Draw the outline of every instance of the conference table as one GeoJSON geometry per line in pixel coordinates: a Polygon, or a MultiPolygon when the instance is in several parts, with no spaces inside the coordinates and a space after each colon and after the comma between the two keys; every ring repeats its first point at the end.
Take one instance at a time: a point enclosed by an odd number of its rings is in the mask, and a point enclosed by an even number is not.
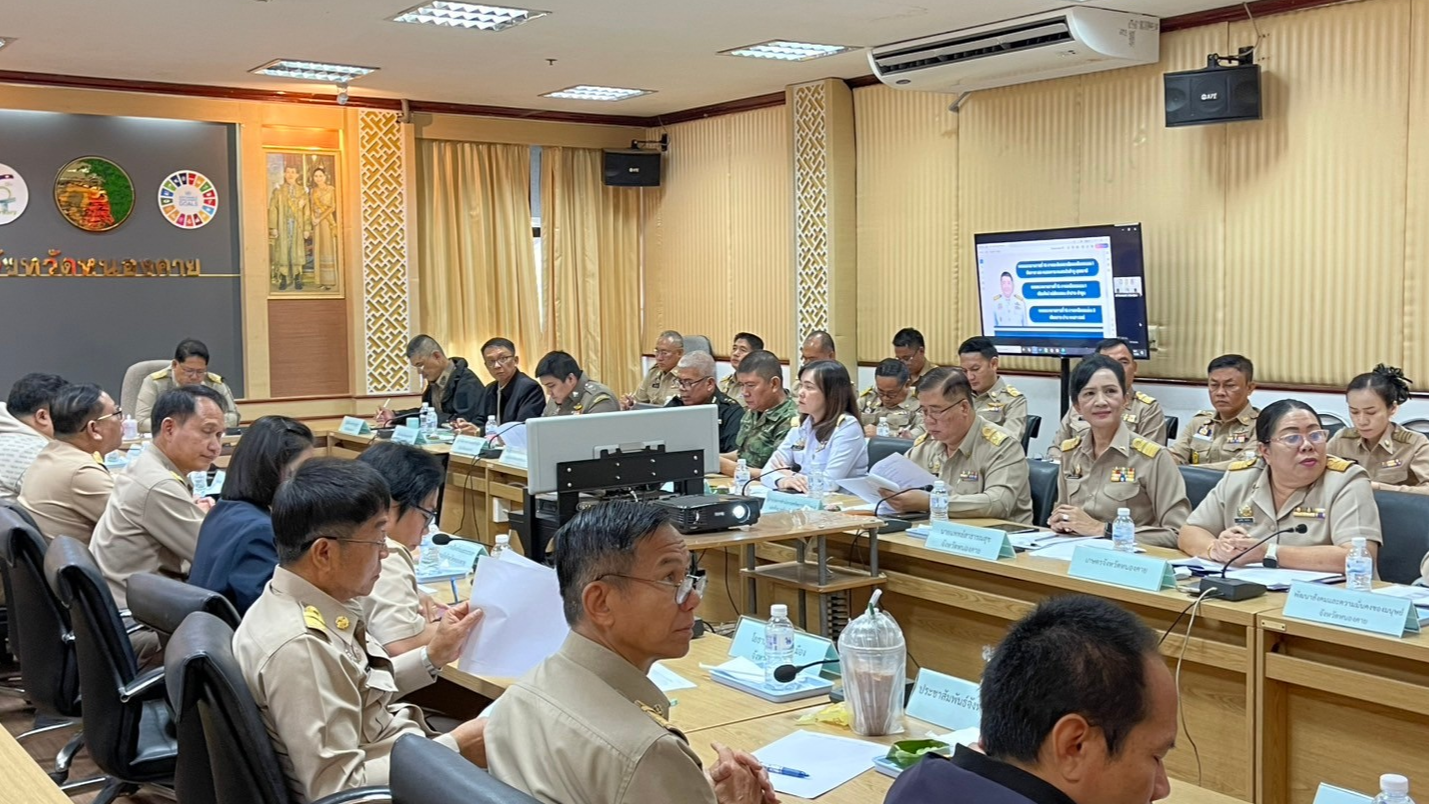
{"type": "Polygon", "coordinates": [[[27,804],[70,804],[70,800],[49,777],[41,767],[6,729],[0,729],[0,779],[4,779],[5,793],[0,795],[0,800],[20,802],[27,804]]]}

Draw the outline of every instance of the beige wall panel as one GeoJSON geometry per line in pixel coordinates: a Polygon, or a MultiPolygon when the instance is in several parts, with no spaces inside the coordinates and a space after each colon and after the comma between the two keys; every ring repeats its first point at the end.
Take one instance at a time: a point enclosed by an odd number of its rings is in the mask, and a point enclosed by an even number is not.
{"type": "Polygon", "coordinates": [[[729,265],[726,304],[717,296],[710,300],[725,316],[724,329],[708,333],[718,354],[727,354],[734,332],[747,330],[765,339],[766,347],[785,360],[794,354],[793,334],[793,254],[791,244],[793,217],[792,181],[788,160],[791,132],[786,119],[787,109],[781,105],[730,117],[729,265]]]}
{"type": "MultiPolygon", "coordinates": [[[[1257,362],[1260,377],[1279,382],[1339,385],[1379,361],[1402,362],[1402,336],[1410,35],[1410,0],[1372,0],[1262,19],[1259,28],[1268,37],[1258,56],[1263,65],[1264,121],[1228,127],[1229,170],[1226,191],[1227,281],[1237,288],[1226,298],[1226,350],[1243,352],[1257,362]]],[[[1231,47],[1253,43],[1255,36],[1248,23],[1231,26],[1231,47]]]]}
{"type": "Polygon", "coordinates": [[[637,127],[607,126],[556,122],[439,114],[414,114],[412,118],[417,138],[492,143],[599,148],[629,148],[631,140],[642,138],[644,129],[637,127]]]}
{"type": "Polygon", "coordinates": [[[892,356],[891,336],[902,326],[919,328],[927,340],[929,359],[943,366],[956,360],[955,351],[965,329],[956,300],[963,283],[959,260],[958,167],[958,116],[947,110],[952,98],[939,94],[899,91],[879,84],[854,91],[855,131],[857,146],[858,360],[875,361],[892,356]]]}
{"type": "Polygon", "coordinates": [[[1394,323],[1401,324],[1404,351],[1403,364],[1407,376],[1419,380],[1416,390],[1429,389],[1429,0],[1414,0],[1412,5],[1411,58],[1409,74],[1408,167],[1407,179],[1406,246],[1403,292],[1404,307],[1394,323]]]}

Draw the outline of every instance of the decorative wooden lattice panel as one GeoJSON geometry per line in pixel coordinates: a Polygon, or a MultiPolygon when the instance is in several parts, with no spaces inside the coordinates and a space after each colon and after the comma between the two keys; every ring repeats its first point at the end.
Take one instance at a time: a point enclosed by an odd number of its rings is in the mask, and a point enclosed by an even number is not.
{"type": "Polygon", "coordinates": [[[410,388],[410,366],[404,358],[404,349],[411,331],[411,306],[409,293],[406,158],[400,114],[390,112],[360,110],[358,135],[361,218],[364,348],[366,371],[366,393],[406,393],[410,388]]]}
{"type": "Polygon", "coordinates": [[[827,89],[821,82],[793,88],[793,137],[795,224],[796,314],[797,337],[802,338],[814,329],[829,329],[830,252],[829,245],[829,195],[827,89]]]}

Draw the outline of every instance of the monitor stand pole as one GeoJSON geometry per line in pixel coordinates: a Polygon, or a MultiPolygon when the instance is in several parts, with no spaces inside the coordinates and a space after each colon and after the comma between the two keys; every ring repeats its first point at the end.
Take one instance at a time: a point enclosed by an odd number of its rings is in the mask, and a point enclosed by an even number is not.
{"type": "Polygon", "coordinates": [[[1060,408],[1063,419],[1068,412],[1070,406],[1069,403],[1071,364],[1071,358],[1063,355],[1060,359],[1060,387],[1061,391],[1060,408]]]}

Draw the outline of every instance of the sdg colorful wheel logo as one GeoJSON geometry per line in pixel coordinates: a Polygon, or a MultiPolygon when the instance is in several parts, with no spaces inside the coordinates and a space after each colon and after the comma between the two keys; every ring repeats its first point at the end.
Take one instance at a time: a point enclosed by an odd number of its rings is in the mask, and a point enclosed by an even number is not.
{"type": "Polygon", "coordinates": [[[157,198],[160,210],[170,223],[182,229],[198,229],[211,221],[217,212],[218,196],[214,184],[203,174],[193,171],[179,171],[170,175],[161,183],[157,198]]]}

